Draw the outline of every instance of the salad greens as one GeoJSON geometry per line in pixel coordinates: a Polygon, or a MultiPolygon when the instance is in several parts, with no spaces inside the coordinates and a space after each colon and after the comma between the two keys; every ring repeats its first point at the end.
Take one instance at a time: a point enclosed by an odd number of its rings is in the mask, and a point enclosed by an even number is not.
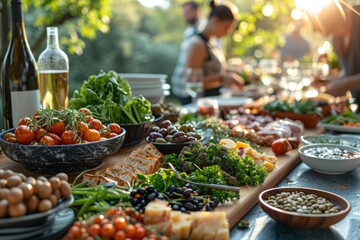
{"type": "Polygon", "coordinates": [[[179,170],[187,173],[191,173],[199,168],[202,169],[205,167],[216,165],[220,166],[221,172],[228,185],[259,185],[264,182],[267,175],[267,171],[265,167],[256,164],[250,156],[240,157],[236,151],[226,149],[223,145],[210,143],[211,144],[204,146],[201,142],[197,142],[184,147],[180,154],[176,158],[176,155],[165,155],[165,162],[170,162],[179,170]]]}
{"type": "Polygon", "coordinates": [[[263,109],[268,112],[273,113],[280,112],[278,111],[288,112],[292,112],[298,114],[320,114],[321,112],[321,108],[319,108],[315,102],[309,99],[307,100],[303,100],[291,102],[285,101],[287,100],[283,100],[275,99],[277,100],[268,103],[264,105],[263,109]]]}
{"type": "Polygon", "coordinates": [[[339,115],[331,115],[325,118],[322,122],[322,123],[329,124],[335,124],[340,125],[348,123],[356,123],[360,122],[360,117],[354,113],[350,111],[347,111],[343,112],[339,115]]]}
{"type": "Polygon", "coordinates": [[[133,97],[131,92],[131,88],[128,82],[117,74],[116,72],[111,70],[107,72],[102,71],[97,75],[90,76],[87,81],[84,81],[79,91],[75,90],[70,102],[70,108],[78,109],[85,107],[89,109],[94,117],[105,122],[113,122],[121,124],[131,123],[135,124],[147,121],[152,119],[151,104],[145,97],[141,96],[133,97]]]}

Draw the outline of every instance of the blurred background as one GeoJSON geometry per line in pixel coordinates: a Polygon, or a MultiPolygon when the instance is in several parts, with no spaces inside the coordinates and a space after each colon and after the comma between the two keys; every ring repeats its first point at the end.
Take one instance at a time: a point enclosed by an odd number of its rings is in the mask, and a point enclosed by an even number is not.
{"type": "MultiPolygon", "coordinates": [[[[147,73],[166,74],[169,83],[177,58],[185,27],[182,10],[182,4],[187,0],[36,0],[23,0],[26,29],[29,43],[36,59],[46,46],[46,26],[59,26],[60,47],[69,55],[70,69],[70,98],[75,88],[79,89],[81,83],[93,74],[97,74],[101,69],[106,71],[111,70],[124,73],[147,73]]],[[[247,80],[252,75],[260,59],[277,58],[277,49],[285,44],[285,36],[292,31],[293,26],[288,24],[303,18],[301,8],[308,7],[315,8],[320,6],[324,0],[311,1],[301,0],[234,0],[240,11],[240,20],[237,30],[223,42],[227,58],[232,65],[242,65],[240,74],[247,80]]],[[[11,31],[11,23],[10,0],[1,0],[0,9],[0,17],[1,21],[0,30],[0,64],[2,63],[8,44],[11,31]]],[[[310,51],[307,55],[302,57],[300,61],[309,62],[313,61],[314,55],[327,39],[313,32],[310,24],[305,23],[302,30],[302,36],[310,42],[310,51]]],[[[199,0],[202,18],[206,19],[209,9],[209,0],[199,0]]],[[[330,58],[335,63],[331,65],[336,69],[336,55],[330,58]]],[[[347,1],[353,3],[359,1],[347,1]]]]}

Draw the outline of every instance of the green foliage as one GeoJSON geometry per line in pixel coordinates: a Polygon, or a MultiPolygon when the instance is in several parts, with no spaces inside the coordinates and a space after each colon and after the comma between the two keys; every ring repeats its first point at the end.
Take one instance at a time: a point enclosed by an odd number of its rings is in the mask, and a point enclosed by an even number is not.
{"type": "Polygon", "coordinates": [[[68,52],[80,54],[85,46],[83,38],[95,39],[97,30],[103,33],[108,32],[111,15],[110,6],[110,0],[80,0],[82,1],[74,0],[64,0],[60,1],[54,0],[24,0],[23,3],[25,10],[32,11],[40,8],[43,11],[36,11],[36,18],[33,24],[34,27],[44,29],[44,26],[59,25],[63,25],[63,31],[61,31],[61,35],[60,42],[68,46],[68,52]]]}
{"type": "Polygon", "coordinates": [[[275,113],[279,111],[287,112],[291,112],[299,114],[320,114],[321,110],[313,100],[303,100],[291,102],[285,101],[287,100],[283,100],[276,99],[276,100],[271,102],[264,105],[264,110],[271,113],[275,113]]]}
{"type": "Polygon", "coordinates": [[[70,100],[70,107],[76,109],[85,107],[91,110],[93,116],[105,122],[126,123],[131,123],[135,124],[147,121],[151,119],[151,105],[149,101],[142,96],[132,97],[130,85],[127,81],[119,76],[116,72],[112,71],[107,72],[100,71],[98,75],[91,75],[88,80],[84,81],[79,91],[75,90],[73,96],[70,100]]]}

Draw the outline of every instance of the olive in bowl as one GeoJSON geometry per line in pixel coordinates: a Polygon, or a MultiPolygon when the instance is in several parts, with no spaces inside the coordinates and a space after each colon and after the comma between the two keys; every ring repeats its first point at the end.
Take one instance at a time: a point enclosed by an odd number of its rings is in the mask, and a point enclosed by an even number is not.
{"type": "Polygon", "coordinates": [[[173,125],[171,121],[165,120],[160,123],[159,126],[155,126],[151,129],[151,133],[146,137],[146,141],[154,144],[160,152],[164,153],[162,154],[180,153],[183,147],[189,145],[190,143],[200,141],[202,138],[200,134],[196,132],[195,128],[190,124],[177,125],[173,125]]]}
{"type": "Polygon", "coordinates": [[[354,169],[360,165],[360,150],[352,147],[335,144],[313,144],[311,145],[307,145],[300,147],[299,151],[301,160],[308,166],[313,170],[320,173],[334,175],[343,174],[354,169]]]}
{"type": "Polygon", "coordinates": [[[311,229],[326,228],[342,220],[351,211],[351,205],[347,200],[337,194],[313,188],[295,187],[279,187],[263,191],[259,196],[259,203],[264,212],[268,214],[273,219],[285,225],[295,228],[311,229]]]}

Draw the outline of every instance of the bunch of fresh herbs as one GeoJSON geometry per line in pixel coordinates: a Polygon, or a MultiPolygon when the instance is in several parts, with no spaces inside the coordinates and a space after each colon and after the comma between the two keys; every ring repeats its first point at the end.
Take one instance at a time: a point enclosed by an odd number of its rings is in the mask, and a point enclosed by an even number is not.
{"type": "Polygon", "coordinates": [[[141,96],[132,97],[131,88],[128,82],[117,74],[115,71],[107,71],[109,72],[100,71],[98,75],[91,75],[88,80],[83,82],[80,91],[75,90],[73,96],[70,100],[70,108],[78,109],[84,107],[90,109],[94,117],[104,122],[112,122],[122,124],[136,124],[150,120],[152,116],[151,108],[151,104],[145,97],[141,96]]]}

